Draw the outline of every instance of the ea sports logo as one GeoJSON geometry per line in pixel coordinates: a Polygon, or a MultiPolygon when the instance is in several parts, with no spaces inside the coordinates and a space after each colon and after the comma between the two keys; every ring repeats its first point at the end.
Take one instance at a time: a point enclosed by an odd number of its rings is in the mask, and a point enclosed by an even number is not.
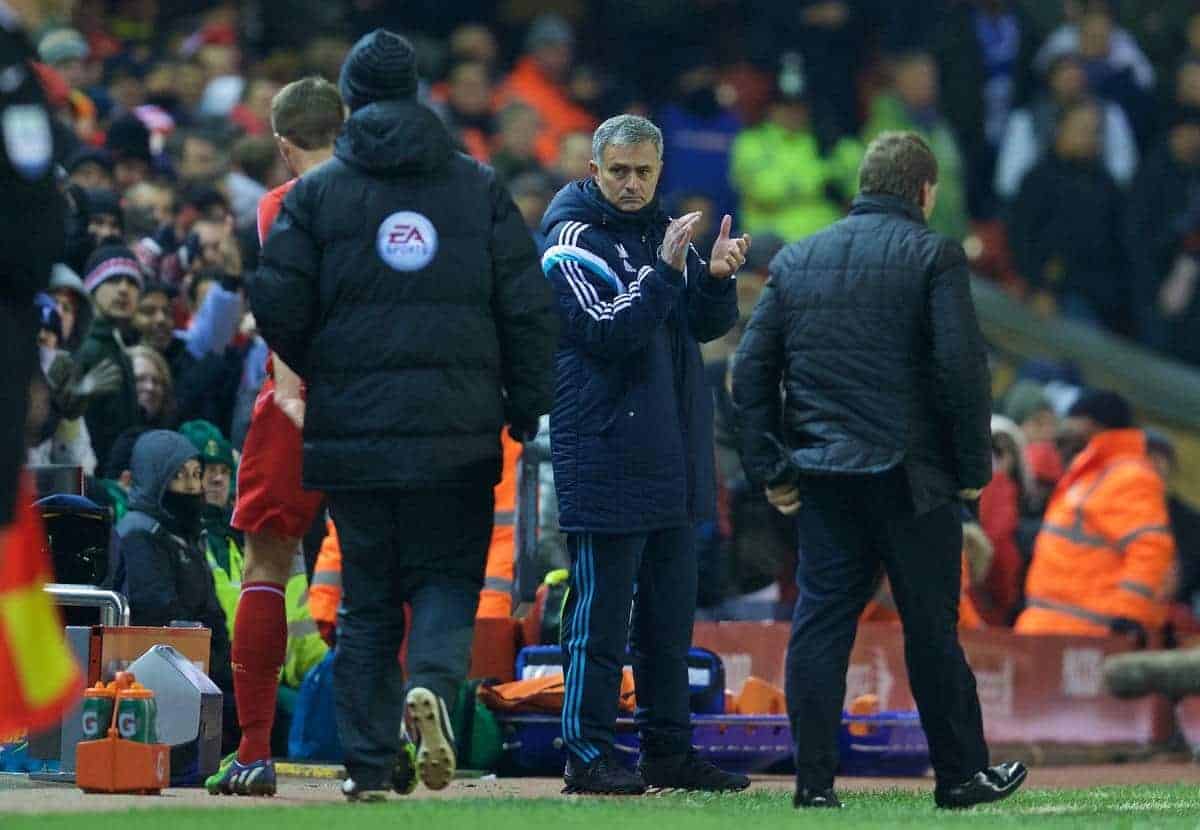
{"type": "Polygon", "coordinates": [[[398,271],[414,271],[422,269],[430,263],[436,254],[438,239],[436,228],[424,215],[410,211],[401,211],[388,216],[380,226],[377,235],[377,250],[382,260],[391,268],[398,271]]]}

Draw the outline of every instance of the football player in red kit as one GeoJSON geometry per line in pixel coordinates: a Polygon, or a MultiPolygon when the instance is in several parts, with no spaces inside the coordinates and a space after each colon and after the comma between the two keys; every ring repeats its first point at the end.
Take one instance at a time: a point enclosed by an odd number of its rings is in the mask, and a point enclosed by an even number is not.
{"type": "MultiPolygon", "coordinates": [[[[304,393],[300,377],[275,356],[268,358],[268,376],[256,400],[239,468],[237,498],[232,525],[245,534],[245,567],[232,648],[235,693],[241,737],[238,753],[227,757],[205,786],[213,794],[274,795],[277,779],[269,748],[280,670],[285,659],[287,639],[285,589],[299,542],[316,518],[323,500],[322,494],[302,488],[302,430],[304,414],[304,393]]],[[[275,139],[288,169],[297,177],[266,194],[258,205],[259,240],[264,242],[289,190],[301,175],[329,158],[344,119],[344,108],[336,86],[320,77],[308,77],[285,86],[273,99],[271,117],[275,139]]]]}

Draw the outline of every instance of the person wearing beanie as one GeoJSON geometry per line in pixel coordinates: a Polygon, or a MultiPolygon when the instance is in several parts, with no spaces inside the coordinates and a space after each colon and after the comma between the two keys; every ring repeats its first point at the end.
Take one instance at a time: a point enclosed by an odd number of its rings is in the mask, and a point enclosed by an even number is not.
{"type": "Polygon", "coordinates": [[[110,244],[123,244],[124,223],[119,194],[111,190],[99,189],[84,190],[87,215],[87,231],[95,247],[110,244]]]}
{"type": "Polygon", "coordinates": [[[510,196],[488,168],[459,152],[439,116],[416,101],[416,55],[407,39],[380,28],[356,42],[342,67],[338,89],[352,112],[335,143],[333,158],[301,175],[285,199],[246,289],[261,334],[274,353],[306,382],[303,422],[303,486],[326,492],[342,543],[344,591],[334,672],[340,738],[345,749],[346,798],[377,800],[389,789],[407,792],[410,768],[399,741],[405,706],[415,727],[417,776],[432,790],[448,786],[457,765],[447,712],[465,677],[493,522],[493,491],[501,469],[500,430],[507,424],[516,440],[531,440],[552,399],[551,363],[557,335],[553,302],[528,231],[510,196]],[[404,634],[403,603],[412,603],[406,692],[394,658],[404,634]]]}
{"type": "Polygon", "coordinates": [[[76,185],[86,190],[112,190],[115,185],[114,172],[114,164],[111,154],[102,148],[83,146],[69,156],[65,165],[71,184],[76,185]]]}
{"type": "Polygon", "coordinates": [[[117,189],[123,192],[149,178],[153,162],[150,141],[150,131],[137,115],[130,113],[119,118],[110,126],[105,139],[105,147],[114,159],[114,176],[117,189]]]}
{"type": "Polygon", "coordinates": [[[1146,433],[1135,428],[1131,405],[1121,394],[1106,390],[1086,390],[1070,409],[1061,429],[1060,442],[1068,466],[1047,506],[1026,580],[1026,609],[1016,621],[1018,634],[1069,634],[1101,637],[1126,633],[1142,643],[1160,633],[1167,620],[1171,600],[1171,575],[1176,547],[1170,524],[1165,483],[1148,454],[1146,433]]]}
{"type": "Polygon", "coordinates": [[[1200,607],[1200,511],[1173,491],[1171,480],[1178,468],[1179,462],[1176,449],[1169,435],[1154,429],[1146,429],[1147,449],[1151,462],[1166,484],[1168,492],[1168,509],[1172,531],[1176,539],[1178,582],[1175,599],[1194,615],[1200,607]]]}
{"type": "Polygon", "coordinates": [[[132,364],[124,348],[133,336],[132,322],[143,284],[142,273],[134,253],[122,245],[105,245],[98,248],[87,261],[84,276],[84,286],[90,295],[96,315],[76,355],[76,360],[80,370],[85,373],[107,361],[119,367],[122,381],[113,391],[93,397],[85,416],[97,458],[107,458],[116,437],[126,429],[139,423],[135,378],[132,364]]]}

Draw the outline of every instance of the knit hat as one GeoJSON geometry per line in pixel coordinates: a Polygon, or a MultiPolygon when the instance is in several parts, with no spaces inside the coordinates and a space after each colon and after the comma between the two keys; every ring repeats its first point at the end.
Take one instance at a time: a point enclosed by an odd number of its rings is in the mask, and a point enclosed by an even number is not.
{"type": "Polygon", "coordinates": [[[1133,426],[1133,417],[1131,408],[1127,400],[1116,392],[1105,390],[1090,390],[1084,392],[1070,408],[1067,417],[1088,417],[1106,429],[1125,429],[1133,426]]]}
{"type": "Polygon", "coordinates": [[[128,114],[115,120],[106,134],[105,146],[116,161],[128,159],[141,160],[149,164],[153,161],[150,145],[150,131],[136,115],[128,114]]]}
{"type": "Polygon", "coordinates": [[[353,112],[375,101],[413,98],[417,91],[416,55],[413,46],[406,38],[385,29],[377,29],[363,37],[354,45],[343,64],[339,80],[339,91],[345,103],[353,112]]]}
{"type": "Polygon", "coordinates": [[[102,245],[90,256],[85,267],[84,286],[89,293],[94,293],[99,286],[109,279],[125,276],[134,279],[140,290],[144,284],[142,272],[134,253],[124,245],[102,245]]]}
{"type": "Polygon", "coordinates": [[[233,447],[215,424],[203,419],[195,419],[182,424],[178,431],[192,443],[200,453],[201,461],[205,464],[224,464],[232,469],[236,466],[233,447]]]}
{"type": "Polygon", "coordinates": [[[38,54],[41,60],[47,64],[54,65],[73,60],[84,60],[90,55],[90,50],[86,40],[77,30],[69,28],[61,28],[52,31],[43,36],[38,44],[38,54]]]}
{"type": "Polygon", "coordinates": [[[1041,411],[1052,410],[1052,406],[1041,384],[1028,380],[1022,380],[1013,385],[1004,398],[1003,413],[1015,423],[1022,424],[1036,413],[1041,411]]]}

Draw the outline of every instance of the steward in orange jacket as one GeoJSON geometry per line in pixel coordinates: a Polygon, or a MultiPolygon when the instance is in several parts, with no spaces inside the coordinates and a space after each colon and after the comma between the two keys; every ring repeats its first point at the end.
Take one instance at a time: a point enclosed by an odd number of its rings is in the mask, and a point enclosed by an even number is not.
{"type": "Polygon", "coordinates": [[[1167,595],[1175,550],[1167,512],[1165,484],[1147,458],[1145,434],[1132,426],[1127,403],[1112,393],[1087,393],[1072,409],[1066,422],[1069,429],[1089,440],[1084,450],[1074,459],[1051,497],[1026,581],[1027,608],[1017,620],[1016,631],[1027,634],[1066,634],[1104,636],[1133,622],[1150,634],[1162,628],[1170,608],[1167,595]]]}
{"type": "Polygon", "coordinates": [[[496,105],[497,111],[513,101],[521,101],[536,110],[542,122],[542,130],[537,139],[536,152],[539,161],[548,168],[556,161],[562,136],[575,131],[591,133],[597,125],[595,118],[572,100],[564,81],[570,70],[573,35],[568,25],[554,15],[543,15],[531,28],[527,38],[526,52],[503,83],[497,95],[496,105]]]}

